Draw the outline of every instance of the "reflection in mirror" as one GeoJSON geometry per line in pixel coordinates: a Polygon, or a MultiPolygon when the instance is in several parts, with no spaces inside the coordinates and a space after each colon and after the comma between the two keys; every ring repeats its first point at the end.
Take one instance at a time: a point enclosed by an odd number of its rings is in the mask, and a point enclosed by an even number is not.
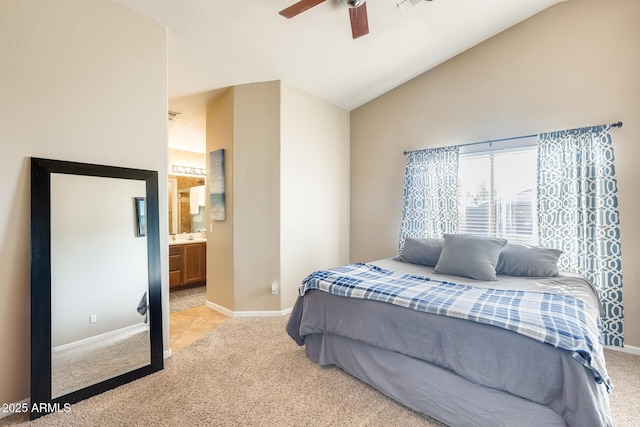
{"type": "Polygon", "coordinates": [[[174,175],[174,177],[169,177],[168,184],[168,204],[169,208],[168,212],[169,226],[169,233],[173,235],[179,233],[179,227],[178,229],[179,220],[177,183],[177,179],[174,175]]]}
{"type": "Polygon", "coordinates": [[[145,181],[61,174],[51,174],[51,284],[52,398],[58,397],[149,364],[150,360],[149,328],[146,319],[148,277],[147,268],[147,236],[136,237],[136,222],[135,197],[145,197],[145,181]],[[86,210],[87,205],[91,207],[90,214],[86,210]]]}
{"type": "Polygon", "coordinates": [[[193,233],[206,231],[205,204],[205,179],[201,176],[196,177],[177,175],[169,175],[169,214],[170,234],[193,233]]]}
{"type": "Polygon", "coordinates": [[[158,191],[158,173],[154,171],[31,158],[31,419],[35,419],[64,405],[73,403],[163,369],[158,191]],[[141,232],[140,224],[146,224],[146,232],[141,232]]]}

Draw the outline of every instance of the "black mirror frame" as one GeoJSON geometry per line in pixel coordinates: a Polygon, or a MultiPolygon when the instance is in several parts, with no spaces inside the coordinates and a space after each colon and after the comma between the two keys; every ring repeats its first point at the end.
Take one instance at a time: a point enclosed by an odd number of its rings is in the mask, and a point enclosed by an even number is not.
{"type": "Polygon", "coordinates": [[[31,158],[31,393],[30,416],[32,420],[51,412],[64,410],[67,406],[163,369],[163,351],[161,299],[161,279],[158,188],[158,172],[154,171],[36,158],[31,158]],[[148,289],[150,312],[149,320],[150,330],[150,364],[56,398],[52,400],[51,343],[51,173],[140,180],[146,182],[148,272],[149,284],[148,289]]]}

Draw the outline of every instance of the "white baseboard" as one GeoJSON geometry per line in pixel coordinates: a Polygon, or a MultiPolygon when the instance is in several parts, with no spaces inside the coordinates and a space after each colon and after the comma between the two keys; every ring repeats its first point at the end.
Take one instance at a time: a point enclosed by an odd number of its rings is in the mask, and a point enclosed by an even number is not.
{"type": "Polygon", "coordinates": [[[291,313],[292,307],[284,310],[278,311],[233,311],[212,302],[207,300],[206,305],[207,307],[224,315],[230,317],[279,317],[287,315],[291,313]]]}
{"type": "Polygon", "coordinates": [[[640,355],[640,347],[631,346],[625,345],[624,347],[612,346],[605,346],[606,349],[608,349],[636,355],[640,355]]]}
{"type": "Polygon", "coordinates": [[[18,402],[8,404],[8,409],[14,408],[19,410],[14,410],[10,413],[9,411],[5,412],[0,411],[0,419],[10,416],[16,413],[20,413],[29,412],[30,406],[30,398],[26,398],[18,402]]]}
{"type": "Polygon", "coordinates": [[[208,300],[206,300],[206,306],[211,309],[228,317],[233,317],[233,311],[230,310],[224,307],[214,303],[208,300]]]}
{"type": "Polygon", "coordinates": [[[172,355],[172,351],[170,347],[169,349],[165,350],[164,350],[163,354],[163,358],[166,359],[170,358],[172,355]]]}
{"type": "Polygon", "coordinates": [[[131,333],[135,333],[144,331],[149,329],[149,325],[145,323],[140,323],[132,325],[126,327],[104,333],[99,335],[93,336],[80,340],[58,346],[52,348],[51,350],[54,352],[71,348],[80,345],[87,344],[93,342],[102,341],[116,336],[126,332],[131,333]]]}

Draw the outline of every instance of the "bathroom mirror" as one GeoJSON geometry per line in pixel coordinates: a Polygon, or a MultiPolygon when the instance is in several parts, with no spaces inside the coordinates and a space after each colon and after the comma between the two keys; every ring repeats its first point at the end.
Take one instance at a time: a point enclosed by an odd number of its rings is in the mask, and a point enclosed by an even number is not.
{"type": "Polygon", "coordinates": [[[158,174],[153,171],[32,158],[31,167],[31,419],[144,376],[163,368],[161,304],[161,284],[158,205],[158,174]]]}
{"type": "Polygon", "coordinates": [[[206,231],[205,210],[205,195],[204,191],[205,177],[197,176],[169,175],[168,185],[169,217],[169,230],[170,234],[195,233],[206,231]],[[199,190],[199,196],[192,193],[199,190]]]}

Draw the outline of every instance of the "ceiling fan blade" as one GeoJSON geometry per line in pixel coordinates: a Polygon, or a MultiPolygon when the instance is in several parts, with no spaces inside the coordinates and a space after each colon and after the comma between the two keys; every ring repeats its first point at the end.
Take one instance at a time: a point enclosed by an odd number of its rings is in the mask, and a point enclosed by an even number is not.
{"type": "Polygon", "coordinates": [[[363,3],[362,5],[356,8],[350,8],[349,11],[353,39],[355,39],[365,35],[369,33],[366,3],[363,3]]]}
{"type": "Polygon", "coordinates": [[[280,11],[279,14],[287,18],[291,18],[319,4],[326,0],[301,0],[291,6],[280,11]]]}

